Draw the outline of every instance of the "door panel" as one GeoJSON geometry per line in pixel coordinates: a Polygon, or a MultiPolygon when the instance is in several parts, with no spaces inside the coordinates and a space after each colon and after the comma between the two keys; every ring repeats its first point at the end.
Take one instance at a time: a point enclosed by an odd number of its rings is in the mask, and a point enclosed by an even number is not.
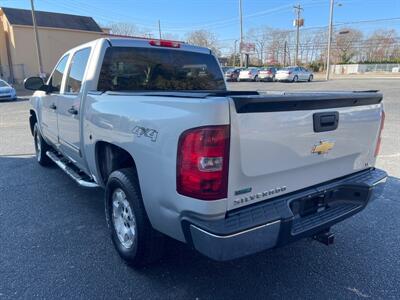
{"type": "Polygon", "coordinates": [[[49,91],[47,93],[43,92],[40,97],[41,99],[41,116],[42,132],[45,137],[51,142],[56,145],[58,144],[58,125],[57,110],[59,93],[61,88],[63,77],[66,70],[66,67],[69,55],[66,55],[61,59],[55,68],[47,83],[49,87],[49,91]]]}
{"type": "Polygon", "coordinates": [[[58,134],[57,113],[56,109],[57,107],[57,96],[49,94],[48,95],[44,94],[41,98],[41,117],[42,133],[51,143],[56,144],[58,143],[58,134]]]}
{"type": "Polygon", "coordinates": [[[64,91],[59,97],[58,106],[58,118],[60,147],[62,151],[80,167],[82,167],[83,160],[82,159],[80,149],[81,145],[80,124],[80,113],[82,94],[82,84],[91,49],[89,48],[85,48],[77,51],[72,58],[65,84],[64,91]]]}

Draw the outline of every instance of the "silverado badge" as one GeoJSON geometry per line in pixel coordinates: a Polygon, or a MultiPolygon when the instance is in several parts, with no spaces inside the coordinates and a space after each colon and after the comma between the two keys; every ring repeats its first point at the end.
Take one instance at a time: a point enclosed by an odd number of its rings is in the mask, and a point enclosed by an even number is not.
{"type": "Polygon", "coordinates": [[[328,152],[333,148],[335,143],[334,142],[324,141],[320,141],[320,143],[316,145],[312,148],[312,153],[316,153],[320,155],[320,154],[324,154],[328,152]]]}

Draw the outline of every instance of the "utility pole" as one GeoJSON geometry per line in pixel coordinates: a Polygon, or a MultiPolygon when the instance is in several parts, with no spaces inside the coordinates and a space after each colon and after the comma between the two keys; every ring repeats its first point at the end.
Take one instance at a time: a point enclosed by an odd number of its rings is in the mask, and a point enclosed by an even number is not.
{"type": "Polygon", "coordinates": [[[36,46],[37,54],[39,69],[39,75],[40,77],[44,76],[43,66],[42,61],[39,38],[35,15],[34,0],[31,0],[31,6],[32,20],[34,32],[36,46]]]}
{"type": "Polygon", "coordinates": [[[240,28],[240,42],[239,46],[240,62],[240,67],[243,67],[243,57],[242,53],[243,39],[243,28],[242,11],[242,0],[239,0],[239,10],[240,28]]]}
{"type": "Polygon", "coordinates": [[[234,52],[233,59],[234,57],[233,62],[233,66],[236,67],[236,60],[237,56],[236,58],[237,52],[237,44],[238,40],[235,40],[234,43],[234,52]]]}
{"type": "Polygon", "coordinates": [[[298,61],[299,43],[299,35],[300,27],[303,26],[304,22],[305,21],[300,18],[301,11],[304,8],[302,8],[299,3],[296,7],[295,5],[294,8],[296,12],[296,16],[295,25],[297,29],[296,34],[296,51],[295,64],[298,65],[298,61]]]}
{"type": "Polygon", "coordinates": [[[326,61],[326,80],[329,80],[330,74],[330,63],[331,49],[332,37],[333,19],[334,1],[335,0],[330,0],[330,15],[329,19],[328,38],[328,45],[326,61]]]}
{"type": "Polygon", "coordinates": [[[286,60],[287,50],[286,52],[287,48],[287,41],[285,41],[284,44],[284,55],[283,66],[286,67],[286,60]]]}
{"type": "Polygon", "coordinates": [[[160,20],[158,20],[158,24],[159,36],[160,41],[162,38],[161,29],[161,25],[160,20]]]}

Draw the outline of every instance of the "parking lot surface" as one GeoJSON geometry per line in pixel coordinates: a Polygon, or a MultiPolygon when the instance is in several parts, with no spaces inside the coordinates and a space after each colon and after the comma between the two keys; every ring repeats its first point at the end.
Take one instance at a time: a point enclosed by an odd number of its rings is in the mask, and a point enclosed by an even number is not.
{"type": "Polygon", "coordinates": [[[303,240],[287,246],[230,262],[215,262],[202,256],[183,244],[169,240],[165,257],[159,264],[137,271],[126,266],[118,256],[109,238],[104,216],[103,191],[80,188],[60,170],[55,167],[47,169],[40,167],[33,156],[34,149],[28,126],[28,102],[24,100],[0,103],[0,299],[63,298],[75,299],[100,298],[198,299],[245,298],[339,298],[343,299],[366,298],[398,299],[400,292],[400,196],[400,79],[356,79],[324,82],[298,83],[230,83],[229,88],[235,90],[291,91],[296,90],[361,90],[380,89],[385,95],[386,120],[381,155],[378,160],[378,167],[385,169],[390,175],[384,195],[359,214],[332,228],[336,236],[335,244],[328,247],[311,240],[303,240]]]}

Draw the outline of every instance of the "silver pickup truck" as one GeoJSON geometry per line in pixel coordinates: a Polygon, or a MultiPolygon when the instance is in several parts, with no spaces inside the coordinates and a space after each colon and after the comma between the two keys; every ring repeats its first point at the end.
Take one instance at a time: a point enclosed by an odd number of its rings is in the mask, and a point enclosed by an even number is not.
{"type": "Polygon", "coordinates": [[[105,209],[112,240],[121,257],[134,266],[148,264],[161,256],[165,235],[187,243],[206,256],[218,260],[229,260],[286,244],[305,237],[313,237],[327,244],[332,242],[331,226],[359,212],[382,192],[387,174],[373,167],[379,150],[384,118],[382,95],[374,91],[356,92],[294,93],[268,94],[228,91],[219,64],[209,49],[172,41],[137,39],[100,39],[69,50],[59,61],[47,82],[37,77],[25,79],[25,88],[36,91],[31,98],[30,125],[35,143],[37,161],[44,166],[54,163],[80,185],[88,188],[105,187],[105,209]]]}

